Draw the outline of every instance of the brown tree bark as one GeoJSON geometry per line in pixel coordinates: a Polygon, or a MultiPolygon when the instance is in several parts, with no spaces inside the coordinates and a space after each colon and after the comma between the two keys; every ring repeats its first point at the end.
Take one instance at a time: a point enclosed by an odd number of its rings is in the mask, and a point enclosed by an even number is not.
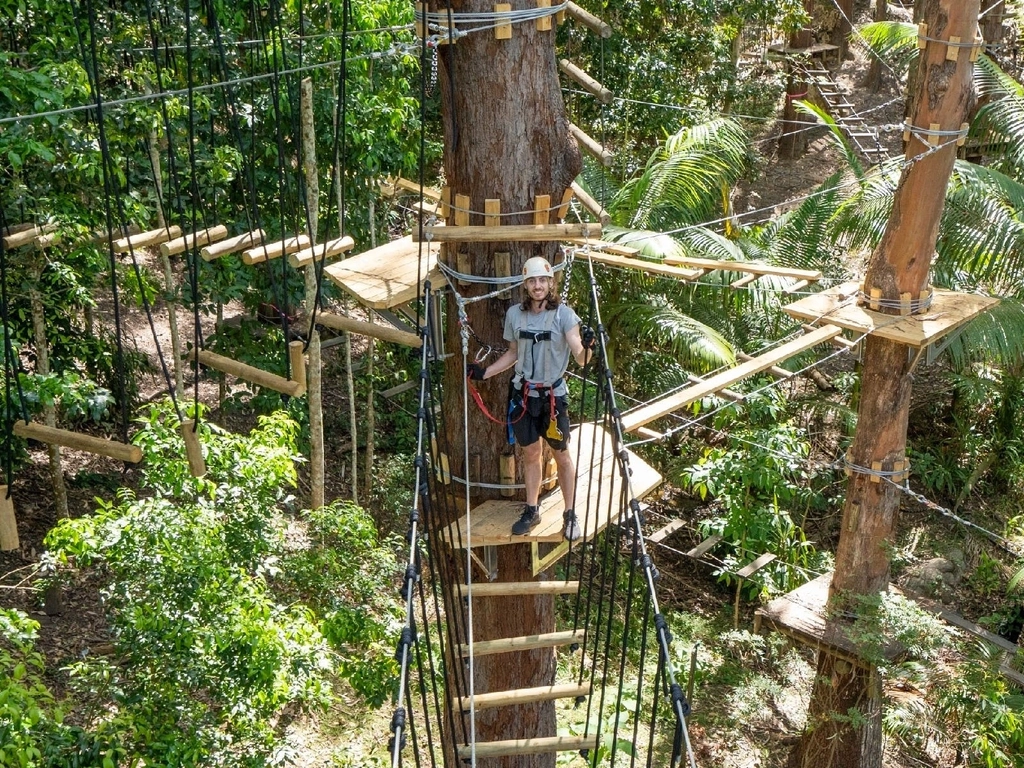
{"type": "MultiPolygon", "coordinates": [[[[533,223],[534,197],[547,194],[556,203],[581,170],[580,152],[570,133],[558,79],[554,30],[540,31],[533,22],[512,25],[512,39],[496,40],[493,31],[474,33],[440,49],[438,69],[444,127],[444,170],[453,203],[456,194],[470,197],[470,225],[483,225],[484,199],[500,198],[502,212],[529,212],[501,218],[502,225],[533,223]]],[[[505,427],[489,422],[471,402],[464,429],[463,404],[463,358],[456,303],[450,298],[447,309],[446,347],[452,354],[444,376],[446,447],[454,474],[474,481],[499,483],[499,458],[506,445],[505,427]],[[469,467],[464,467],[464,444],[469,443],[469,467]]],[[[555,622],[552,597],[504,597],[473,602],[473,634],[476,641],[552,631],[555,622]]],[[[475,692],[515,689],[554,682],[555,656],[551,649],[476,658],[474,682],[475,692]]],[[[554,704],[544,703],[479,711],[476,718],[476,742],[555,735],[554,704]]],[[[441,257],[454,266],[459,252],[466,254],[472,275],[495,275],[494,252],[510,252],[512,273],[517,274],[528,257],[541,254],[555,264],[556,243],[462,243],[446,248],[441,257]]],[[[517,288],[510,299],[490,299],[467,305],[468,323],[478,337],[501,347],[505,311],[512,301],[520,300],[517,288]]],[[[502,581],[532,581],[529,547],[523,544],[498,547],[498,578],[502,581]]],[[[554,767],[555,754],[477,760],[480,767],[525,768],[554,767]]],[[[503,374],[478,386],[491,411],[504,412],[509,374],[503,374]]],[[[477,0],[452,2],[455,13],[492,11],[494,5],[477,0]]],[[[459,289],[467,297],[489,292],[489,285],[473,284],[459,289]]],[[[454,552],[456,572],[464,574],[464,552],[454,552]]],[[[479,504],[486,494],[474,491],[472,504],[479,504]]],[[[453,734],[458,743],[467,743],[468,733],[453,734]]],[[[463,611],[463,606],[447,605],[448,612],[463,611]]],[[[484,578],[478,569],[471,578],[484,578]]]]}
{"type": "MultiPolygon", "coordinates": [[[[876,55],[872,54],[868,72],[864,80],[863,85],[875,92],[880,90],[882,82],[882,63],[880,58],[876,55]]],[[[874,19],[875,22],[879,22],[886,21],[888,17],[888,4],[887,0],[876,0],[874,19]]]]}
{"type": "MultiPolygon", "coordinates": [[[[801,69],[791,58],[787,62],[788,70],[787,85],[782,118],[782,132],[779,139],[778,152],[780,156],[795,159],[806,151],[808,140],[806,127],[814,122],[813,118],[797,112],[793,102],[807,97],[808,85],[801,69]]],[[[788,48],[808,48],[813,42],[813,34],[811,29],[805,28],[792,33],[788,42],[788,48]]],[[[812,0],[804,0],[804,7],[809,13],[812,0]]]]}
{"type": "MultiPolygon", "coordinates": [[[[792,763],[803,768],[881,768],[881,687],[874,667],[854,665],[822,650],[808,716],[808,731],[794,754],[792,763]]],[[[956,144],[950,144],[904,168],[885,233],[869,263],[862,290],[881,289],[882,299],[896,301],[904,292],[916,297],[926,289],[947,185],[956,155],[956,144]]],[[[875,596],[888,590],[889,576],[888,552],[899,507],[900,491],[887,482],[872,482],[872,476],[855,471],[849,480],[829,604],[832,611],[850,609],[854,596],[875,596]]],[[[881,461],[883,470],[904,459],[913,367],[907,346],[871,335],[865,345],[857,431],[850,453],[851,465],[866,467],[881,461]]],[[[956,62],[945,61],[946,45],[931,43],[922,53],[917,84],[907,101],[914,106],[911,125],[927,128],[933,123],[948,131],[958,130],[971,105],[973,65],[965,55],[956,62]]],[[[972,39],[978,16],[979,0],[920,0],[918,5],[931,37],[972,39]]],[[[907,148],[908,160],[924,154],[930,147],[914,137],[907,148]]],[[[842,621],[829,619],[828,632],[843,632],[842,621]]],[[[953,137],[940,137],[941,144],[953,137]]]]}

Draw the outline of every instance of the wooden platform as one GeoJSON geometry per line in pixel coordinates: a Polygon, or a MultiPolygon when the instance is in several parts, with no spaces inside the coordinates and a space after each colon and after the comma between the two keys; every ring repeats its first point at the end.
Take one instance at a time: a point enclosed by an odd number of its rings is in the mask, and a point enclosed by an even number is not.
{"type": "Polygon", "coordinates": [[[849,282],[806,297],[783,308],[792,317],[814,321],[821,321],[862,334],[871,334],[919,349],[932,344],[998,303],[998,298],[956,292],[935,288],[932,304],[928,311],[922,314],[902,317],[869,310],[857,305],[856,299],[861,285],[856,282],[849,282]]]}
{"type": "Polygon", "coordinates": [[[363,305],[378,310],[395,308],[413,300],[421,293],[421,286],[417,284],[417,274],[431,281],[432,285],[439,288],[444,285],[444,279],[437,268],[437,258],[440,247],[438,243],[413,243],[411,235],[336,263],[326,266],[323,271],[333,282],[353,296],[363,305]],[[420,267],[419,260],[421,247],[427,261],[420,267]]]}
{"type": "MultiPolygon", "coordinates": [[[[576,463],[577,479],[575,508],[583,533],[583,540],[591,539],[607,527],[610,516],[619,514],[618,502],[623,484],[613,452],[612,439],[607,432],[591,423],[584,423],[573,429],[569,449],[576,463]],[[595,460],[591,461],[593,445],[595,460]]],[[[445,530],[445,538],[456,548],[465,548],[468,539],[473,547],[529,543],[561,543],[563,539],[563,507],[561,492],[557,489],[540,499],[541,523],[525,536],[512,536],[511,527],[523,511],[524,500],[490,499],[471,511],[471,536],[467,536],[466,516],[462,515],[445,530]]],[[[640,498],[662,483],[662,475],[629,451],[629,465],[632,471],[631,486],[635,497],[640,498]]]]}

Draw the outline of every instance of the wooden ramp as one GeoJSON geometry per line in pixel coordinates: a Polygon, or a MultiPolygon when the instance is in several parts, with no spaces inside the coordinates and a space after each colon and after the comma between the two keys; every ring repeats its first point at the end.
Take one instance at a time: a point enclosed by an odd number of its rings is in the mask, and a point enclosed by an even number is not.
{"type": "Polygon", "coordinates": [[[323,268],[324,272],[333,282],[353,296],[363,305],[376,310],[393,309],[414,300],[421,292],[421,286],[416,283],[418,274],[438,288],[444,285],[444,279],[437,267],[437,258],[440,247],[438,243],[414,243],[410,235],[323,268]],[[421,247],[425,258],[423,266],[419,264],[421,247]]]}
{"type": "Polygon", "coordinates": [[[842,328],[836,325],[825,325],[796,339],[703,381],[622,415],[622,424],[625,432],[632,432],[657,419],[670,414],[707,396],[727,388],[741,380],[773,367],[780,362],[837,336],[842,333],[842,328]]]}
{"type": "MultiPolygon", "coordinates": [[[[577,473],[576,500],[575,506],[579,522],[583,530],[583,540],[592,539],[620,514],[619,503],[622,484],[610,434],[592,423],[584,423],[573,429],[569,449],[576,463],[577,473]]],[[[465,514],[445,530],[445,538],[455,547],[464,549],[468,540],[475,547],[528,543],[534,544],[563,542],[563,507],[561,491],[557,489],[540,499],[541,523],[525,536],[512,536],[511,527],[523,511],[524,502],[499,499],[489,500],[471,510],[471,529],[467,532],[465,514]]],[[[629,466],[632,471],[631,487],[635,496],[641,498],[662,483],[662,475],[629,451],[629,466]]]]}

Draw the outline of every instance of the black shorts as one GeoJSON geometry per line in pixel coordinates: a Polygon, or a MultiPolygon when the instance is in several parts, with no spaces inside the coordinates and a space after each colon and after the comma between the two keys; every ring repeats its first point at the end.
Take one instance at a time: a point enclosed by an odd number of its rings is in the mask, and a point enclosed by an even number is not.
{"type": "Polygon", "coordinates": [[[555,416],[555,424],[562,437],[560,439],[547,433],[551,422],[551,402],[548,394],[544,391],[537,397],[527,397],[526,414],[523,413],[523,399],[517,391],[513,397],[509,413],[516,441],[522,446],[530,446],[543,436],[553,450],[560,451],[568,449],[570,434],[570,425],[566,397],[554,397],[555,416]]]}

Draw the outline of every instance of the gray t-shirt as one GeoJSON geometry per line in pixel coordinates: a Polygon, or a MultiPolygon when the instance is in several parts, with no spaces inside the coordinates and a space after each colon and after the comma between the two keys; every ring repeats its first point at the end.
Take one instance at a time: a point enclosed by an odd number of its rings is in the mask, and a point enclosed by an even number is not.
{"type": "MultiPolygon", "coordinates": [[[[507,309],[503,336],[506,341],[515,341],[518,346],[518,355],[513,382],[518,387],[523,379],[548,386],[562,378],[568,366],[571,351],[566,339],[566,333],[581,322],[579,316],[569,307],[561,304],[554,310],[544,310],[538,313],[522,310],[520,303],[507,309]],[[520,331],[525,331],[529,334],[550,332],[550,339],[534,341],[531,337],[524,338],[520,331]]],[[[554,389],[554,396],[566,396],[567,390],[564,382],[554,389]]],[[[530,392],[531,396],[538,396],[537,392],[530,392]]]]}

